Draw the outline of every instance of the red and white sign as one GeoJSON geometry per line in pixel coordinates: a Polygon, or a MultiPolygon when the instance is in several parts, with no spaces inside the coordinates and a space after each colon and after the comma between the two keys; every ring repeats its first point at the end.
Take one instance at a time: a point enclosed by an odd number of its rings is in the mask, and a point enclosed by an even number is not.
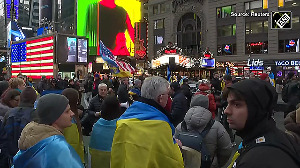
{"type": "Polygon", "coordinates": [[[295,41],[294,40],[290,40],[289,43],[290,46],[294,46],[295,45],[295,41]]]}

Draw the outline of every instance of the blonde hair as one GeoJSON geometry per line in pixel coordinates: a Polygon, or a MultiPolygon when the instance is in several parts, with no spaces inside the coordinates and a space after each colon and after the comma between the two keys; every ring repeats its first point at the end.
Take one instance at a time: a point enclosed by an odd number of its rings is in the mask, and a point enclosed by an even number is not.
{"type": "Polygon", "coordinates": [[[9,88],[13,89],[17,89],[19,85],[23,85],[24,84],[24,80],[20,78],[16,77],[18,78],[11,78],[9,81],[9,88]]]}

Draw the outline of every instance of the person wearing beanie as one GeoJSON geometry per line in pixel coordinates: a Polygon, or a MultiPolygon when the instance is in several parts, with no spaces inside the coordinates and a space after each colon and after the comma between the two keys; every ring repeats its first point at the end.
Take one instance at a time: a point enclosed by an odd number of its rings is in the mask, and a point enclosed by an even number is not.
{"type": "Polygon", "coordinates": [[[72,111],[75,115],[73,116],[72,125],[71,127],[65,128],[63,133],[67,142],[72,146],[80,157],[83,163],[84,163],[84,154],[83,137],[82,133],[81,124],[79,117],[78,111],[81,111],[77,108],[79,97],[78,91],[72,88],[67,88],[62,91],[62,95],[67,96],[65,97],[69,100],[69,104],[72,111]]]}
{"type": "MultiPolygon", "coordinates": [[[[192,97],[191,104],[190,108],[186,114],[183,121],[176,128],[176,134],[184,131],[186,125],[186,132],[197,132],[201,133],[209,124],[213,123],[207,134],[202,141],[206,146],[209,153],[211,157],[212,165],[211,167],[223,167],[227,162],[231,155],[232,148],[231,147],[231,140],[227,132],[224,127],[220,122],[213,119],[212,114],[208,109],[209,105],[209,99],[207,96],[199,94],[192,97]]],[[[193,141],[195,143],[200,143],[202,142],[193,141]]],[[[185,146],[184,142],[182,145],[185,146]]],[[[183,159],[188,159],[187,157],[183,159]]]]}
{"type": "Polygon", "coordinates": [[[57,94],[46,94],[39,99],[36,110],[38,118],[39,116],[38,122],[33,121],[27,124],[23,130],[19,139],[18,144],[20,151],[13,157],[13,166],[17,168],[18,167],[27,168],[36,167],[40,167],[79,168],[83,168],[83,165],[81,161],[79,156],[71,145],[69,145],[63,135],[63,130],[68,127],[72,126],[72,118],[74,115],[70,107],[68,99],[65,96],[57,94]]]}
{"type": "Polygon", "coordinates": [[[232,85],[224,92],[224,96],[227,100],[228,104],[224,112],[227,116],[227,120],[230,128],[236,130],[236,134],[242,138],[243,142],[243,146],[237,159],[233,161],[233,165],[237,168],[267,167],[278,168],[286,167],[293,168],[300,168],[300,156],[296,149],[299,147],[297,143],[290,138],[287,134],[277,128],[273,116],[273,110],[277,102],[277,94],[274,87],[268,82],[258,79],[248,79],[232,85]]]}
{"type": "Polygon", "coordinates": [[[182,91],[181,92],[180,86],[178,82],[172,82],[170,85],[170,95],[173,99],[171,107],[172,122],[175,127],[181,122],[183,121],[185,115],[188,110],[189,107],[188,100],[182,91]]]}
{"type": "Polygon", "coordinates": [[[7,163],[11,162],[12,157],[17,153],[19,149],[18,146],[18,141],[22,131],[27,124],[32,121],[32,114],[34,110],[34,103],[37,97],[35,90],[31,87],[26,87],[22,92],[20,96],[20,102],[19,106],[11,109],[5,114],[4,120],[2,125],[3,131],[0,132],[0,135],[2,138],[0,142],[1,152],[2,150],[1,154],[7,156],[5,157],[1,157],[1,158],[5,159],[3,158],[9,159],[7,163]]]}
{"type": "Polygon", "coordinates": [[[289,113],[284,120],[284,125],[286,129],[286,133],[290,134],[297,142],[300,146],[300,102],[297,106],[295,111],[289,113]]]}

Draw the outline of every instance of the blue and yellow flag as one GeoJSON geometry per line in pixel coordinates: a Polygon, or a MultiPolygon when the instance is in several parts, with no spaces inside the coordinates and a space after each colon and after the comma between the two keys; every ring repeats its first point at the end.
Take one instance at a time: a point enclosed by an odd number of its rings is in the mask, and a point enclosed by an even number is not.
{"type": "Polygon", "coordinates": [[[176,142],[173,138],[175,132],[175,128],[170,122],[167,116],[152,106],[141,102],[135,101],[125,112],[120,118],[117,123],[117,128],[114,137],[111,155],[111,168],[129,167],[136,168],[140,167],[147,168],[159,167],[164,168],[168,167],[177,168],[183,168],[184,166],[181,152],[176,142]]]}

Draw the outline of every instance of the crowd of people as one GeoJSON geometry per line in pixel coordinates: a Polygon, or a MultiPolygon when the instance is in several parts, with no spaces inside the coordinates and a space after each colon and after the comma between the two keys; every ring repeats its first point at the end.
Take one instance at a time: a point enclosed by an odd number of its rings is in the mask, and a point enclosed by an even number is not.
{"type": "Polygon", "coordinates": [[[12,166],[16,168],[49,167],[71,168],[86,167],[90,164],[92,168],[101,167],[105,168],[136,167],[186,167],[219,168],[224,166],[228,163],[232,153],[236,152],[229,167],[247,168],[266,167],[278,168],[283,167],[296,168],[300,167],[300,103],[300,86],[290,73],[286,86],[282,89],[282,93],[287,90],[287,104],[285,124],[286,132],[279,130],[276,126],[273,115],[278,96],[269,75],[264,73],[255,79],[244,79],[237,81],[230,75],[224,75],[221,79],[218,73],[214,73],[211,79],[203,79],[198,81],[197,92],[193,92],[190,87],[188,78],[183,78],[179,81],[168,82],[165,78],[157,76],[135,79],[131,85],[128,78],[112,78],[107,75],[88,74],[81,85],[78,80],[68,79],[62,80],[60,75],[57,79],[47,79],[43,76],[40,82],[34,85],[31,80],[21,76],[0,82],[0,92],[1,96],[0,109],[0,167],[7,168],[12,166]],[[233,151],[234,137],[232,130],[243,140],[238,151],[233,151]],[[90,136],[88,151],[91,156],[91,160],[87,159],[83,140],[83,136],[90,136]],[[58,89],[59,93],[44,92],[58,89]]]}

